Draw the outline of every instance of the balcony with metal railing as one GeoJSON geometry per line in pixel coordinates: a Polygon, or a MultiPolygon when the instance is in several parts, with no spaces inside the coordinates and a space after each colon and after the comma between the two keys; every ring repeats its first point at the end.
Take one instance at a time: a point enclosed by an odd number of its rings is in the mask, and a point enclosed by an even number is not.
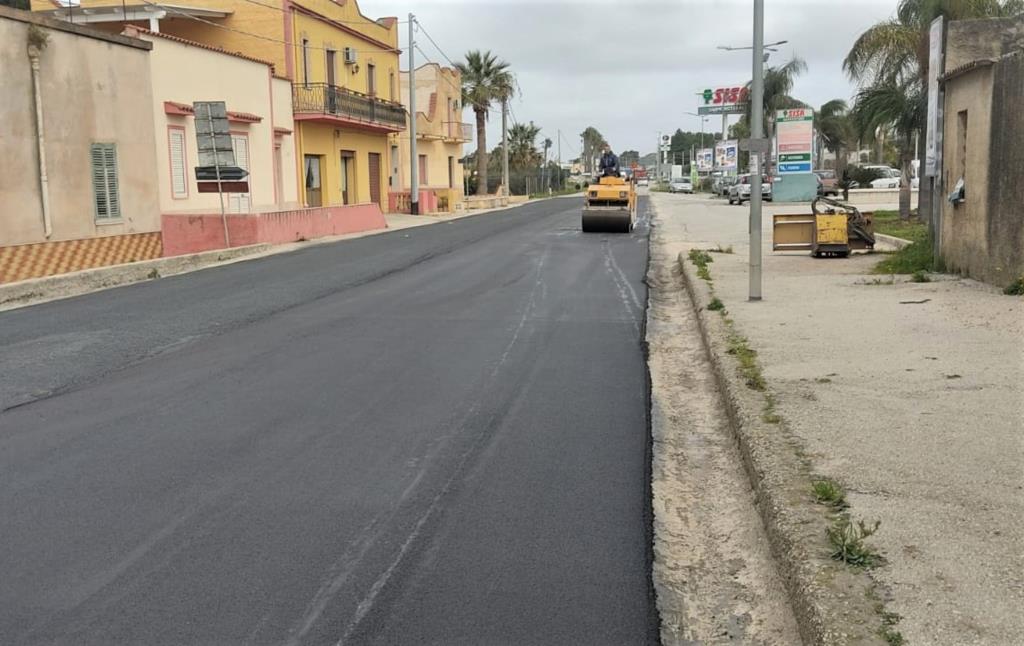
{"type": "Polygon", "coordinates": [[[324,83],[293,83],[293,110],[295,121],[308,120],[353,126],[358,128],[380,132],[398,132],[406,129],[406,109],[400,104],[384,100],[337,86],[324,83]]]}
{"type": "Polygon", "coordinates": [[[447,138],[462,143],[473,141],[474,125],[470,123],[456,122],[445,122],[444,125],[447,131],[447,138]]]}

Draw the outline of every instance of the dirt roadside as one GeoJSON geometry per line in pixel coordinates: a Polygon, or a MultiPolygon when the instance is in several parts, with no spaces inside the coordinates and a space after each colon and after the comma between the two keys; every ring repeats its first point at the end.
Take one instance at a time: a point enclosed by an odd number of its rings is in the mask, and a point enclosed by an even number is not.
{"type": "Polygon", "coordinates": [[[701,338],[695,314],[684,290],[675,258],[656,227],[652,230],[647,329],[651,383],[651,420],[653,440],[652,479],[655,534],[654,579],[662,625],[662,642],[667,645],[728,643],[793,645],[802,643],[784,587],[771,556],[769,544],[754,505],[754,496],[735,445],[716,381],[701,338]]]}

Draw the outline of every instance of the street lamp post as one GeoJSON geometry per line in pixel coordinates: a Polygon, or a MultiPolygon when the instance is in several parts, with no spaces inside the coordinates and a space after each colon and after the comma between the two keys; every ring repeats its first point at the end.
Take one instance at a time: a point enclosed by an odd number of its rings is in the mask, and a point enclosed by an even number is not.
{"type": "Polygon", "coordinates": [[[767,142],[764,138],[763,124],[764,118],[763,96],[764,66],[767,59],[767,53],[776,51],[775,47],[789,42],[785,40],[764,44],[764,0],[753,0],[753,31],[752,46],[746,47],[718,46],[718,49],[729,51],[752,50],[751,113],[751,181],[749,228],[749,289],[748,300],[753,301],[761,301],[762,295],[762,154],[767,151],[767,142]]]}
{"type": "Polygon", "coordinates": [[[695,116],[700,119],[700,146],[702,151],[704,148],[704,125],[709,117],[701,115],[698,113],[691,112],[687,112],[684,114],[695,116]]]}

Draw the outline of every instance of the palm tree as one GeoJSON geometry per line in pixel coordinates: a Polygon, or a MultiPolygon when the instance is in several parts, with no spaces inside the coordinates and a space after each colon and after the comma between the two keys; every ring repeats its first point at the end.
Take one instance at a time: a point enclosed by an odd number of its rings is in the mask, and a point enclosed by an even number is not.
{"type": "Polygon", "coordinates": [[[765,70],[763,99],[765,130],[766,137],[770,138],[774,136],[776,111],[784,109],[807,107],[807,104],[791,96],[796,77],[807,71],[807,64],[801,59],[795,56],[790,62],[778,67],[770,67],[765,70]]]}
{"type": "Polygon", "coordinates": [[[902,176],[899,197],[900,219],[908,219],[910,215],[911,192],[910,179],[911,162],[914,156],[914,135],[924,127],[927,95],[922,84],[916,79],[909,79],[900,83],[894,80],[878,83],[862,90],[858,93],[852,113],[854,122],[861,133],[872,132],[877,129],[891,130],[897,138],[902,176]]]}
{"type": "MultiPolygon", "coordinates": [[[[892,85],[907,86],[912,83],[920,86],[913,89],[914,94],[926,95],[927,80],[929,75],[929,26],[936,17],[943,16],[948,20],[956,20],[1012,16],[1024,11],[1024,0],[899,0],[895,17],[875,24],[858,37],[844,60],[843,66],[848,75],[863,87],[892,85]]],[[[920,128],[921,142],[926,140],[926,121],[922,121],[920,128]]],[[[927,194],[926,185],[921,182],[921,200],[923,205],[927,194]]]]}
{"type": "Polygon", "coordinates": [[[508,131],[510,163],[518,170],[535,166],[539,161],[539,154],[535,148],[535,141],[540,132],[541,128],[532,122],[528,124],[514,124],[508,131]]]}
{"type": "Polygon", "coordinates": [[[548,152],[553,145],[552,139],[546,137],[542,143],[543,149],[543,171],[545,187],[549,188],[550,182],[550,174],[547,167],[548,163],[548,152]]]}
{"type": "Polygon", "coordinates": [[[583,142],[583,150],[582,157],[584,168],[584,172],[589,174],[593,173],[593,159],[596,157],[597,151],[601,150],[607,142],[601,133],[595,128],[591,126],[586,128],[581,135],[583,142]]]}
{"type": "MultiPolygon", "coordinates": [[[[841,99],[833,99],[822,105],[817,112],[816,121],[819,137],[819,146],[823,147],[836,155],[836,174],[839,178],[846,165],[845,154],[843,149],[855,140],[852,124],[850,120],[847,102],[841,99]]],[[[818,158],[821,159],[820,148],[818,158]]]]}
{"type": "Polygon", "coordinates": [[[1024,10],[1024,0],[900,0],[895,17],[875,24],[858,37],[844,61],[844,69],[852,79],[864,85],[873,85],[892,80],[901,83],[914,79],[924,82],[928,77],[929,35],[930,23],[940,15],[949,20],[957,20],[1016,15],[1024,10]]]}
{"type": "Polygon", "coordinates": [[[496,58],[490,51],[484,52],[474,50],[466,53],[466,61],[455,63],[462,77],[462,97],[463,105],[471,105],[476,119],[477,145],[476,157],[477,177],[476,195],[487,195],[488,156],[486,142],[486,123],[491,105],[495,101],[507,100],[512,94],[514,82],[508,70],[509,64],[496,58]]]}

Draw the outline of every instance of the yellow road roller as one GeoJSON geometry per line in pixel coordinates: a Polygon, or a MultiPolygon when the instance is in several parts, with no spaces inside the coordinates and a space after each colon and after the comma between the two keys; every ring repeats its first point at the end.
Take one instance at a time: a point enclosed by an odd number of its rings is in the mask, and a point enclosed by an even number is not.
{"type": "Polygon", "coordinates": [[[603,176],[596,182],[589,185],[586,190],[584,207],[582,213],[582,232],[629,233],[634,225],[637,201],[635,186],[631,180],[615,176],[603,176]]]}

